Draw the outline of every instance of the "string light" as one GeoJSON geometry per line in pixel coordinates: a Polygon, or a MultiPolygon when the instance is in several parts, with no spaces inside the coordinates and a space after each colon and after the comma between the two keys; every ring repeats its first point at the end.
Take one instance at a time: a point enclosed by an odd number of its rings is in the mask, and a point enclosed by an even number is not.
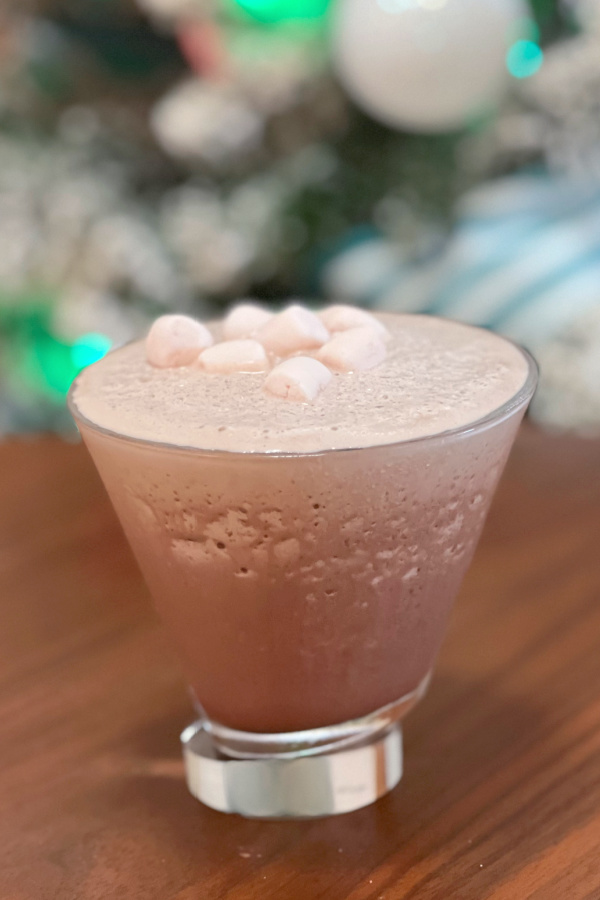
{"type": "Polygon", "coordinates": [[[519,79],[527,78],[535,74],[542,66],[544,54],[540,46],[535,42],[531,40],[518,40],[509,48],[506,59],[507,68],[512,76],[519,79]]]}

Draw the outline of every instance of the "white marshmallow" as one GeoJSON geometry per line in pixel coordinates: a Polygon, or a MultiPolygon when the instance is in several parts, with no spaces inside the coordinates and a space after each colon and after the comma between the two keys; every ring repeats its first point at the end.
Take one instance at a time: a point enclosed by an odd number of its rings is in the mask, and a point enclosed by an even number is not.
{"type": "Polygon", "coordinates": [[[153,324],[146,339],[146,354],[148,362],[158,368],[179,367],[188,365],[195,361],[202,350],[212,345],[213,337],[205,326],[191,318],[183,315],[165,315],[157,319],[153,324]]]}
{"type": "Polygon", "coordinates": [[[327,385],[333,376],[331,372],[321,363],[310,357],[294,357],[279,364],[267,376],[264,387],[267,392],[277,397],[300,402],[312,402],[327,385]]]}
{"type": "Polygon", "coordinates": [[[226,340],[232,340],[249,337],[255,334],[255,332],[273,318],[273,314],[252,303],[242,303],[233,308],[224,320],[223,327],[223,334],[226,340]]]}
{"type": "Polygon", "coordinates": [[[333,333],[345,331],[357,327],[370,327],[382,335],[386,335],[389,333],[387,329],[376,317],[362,309],[353,306],[345,305],[334,305],[324,309],[319,315],[320,319],[329,331],[333,333]]]}
{"type": "Polygon", "coordinates": [[[335,371],[342,372],[363,371],[373,368],[383,362],[387,355],[386,346],[380,334],[369,327],[359,327],[338,333],[318,351],[317,358],[327,366],[335,371]]]}
{"type": "Polygon", "coordinates": [[[282,312],[276,315],[259,330],[256,336],[268,352],[283,357],[290,355],[299,351],[319,348],[329,340],[330,334],[316,314],[299,305],[292,305],[282,312]]]}
{"type": "Polygon", "coordinates": [[[198,364],[206,371],[210,373],[256,372],[265,370],[268,366],[268,360],[264,348],[258,341],[250,339],[241,339],[222,342],[202,352],[198,359],[198,364]]]}

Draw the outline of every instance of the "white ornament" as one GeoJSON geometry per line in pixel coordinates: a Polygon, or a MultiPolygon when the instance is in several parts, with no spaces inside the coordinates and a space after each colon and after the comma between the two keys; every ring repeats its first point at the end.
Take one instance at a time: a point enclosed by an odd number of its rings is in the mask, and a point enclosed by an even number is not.
{"type": "Polygon", "coordinates": [[[543,424],[575,430],[587,436],[600,436],[600,301],[595,307],[573,321],[571,325],[535,352],[543,375],[532,409],[532,416],[543,424]]]}
{"type": "Polygon", "coordinates": [[[192,78],[179,84],[157,103],[152,112],[151,125],[157,139],[165,151],[175,157],[198,159],[217,169],[235,163],[256,149],[262,141],[264,123],[262,118],[233,86],[192,78]]]}
{"type": "Polygon", "coordinates": [[[211,10],[211,4],[205,0],[137,0],[138,6],[147,13],[158,18],[177,19],[205,14],[211,10]]]}
{"type": "Polygon", "coordinates": [[[334,61],[339,78],[353,99],[374,118],[393,127],[420,132],[438,132],[463,126],[499,99],[507,87],[510,78],[506,64],[507,49],[520,35],[521,21],[527,18],[528,12],[523,0],[337,0],[333,23],[334,61]]]}

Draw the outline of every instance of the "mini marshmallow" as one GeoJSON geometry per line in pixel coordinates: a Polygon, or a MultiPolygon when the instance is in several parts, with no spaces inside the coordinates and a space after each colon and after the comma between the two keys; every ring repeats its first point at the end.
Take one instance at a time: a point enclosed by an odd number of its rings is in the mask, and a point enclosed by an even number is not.
{"type": "Polygon", "coordinates": [[[226,340],[234,340],[251,336],[270,320],[275,316],[271,313],[252,303],[242,303],[233,308],[224,321],[223,326],[223,334],[226,340]]]}
{"type": "Polygon", "coordinates": [[[264,348],[258,341],[250,339],[241,339],[222,342],[202,352],[198,359],[198,363],[206,372],[227,374],[235,372],[255,372],[264,371],[268,366],[268,360],[264,348]]]}
{"type": "Polygon", "coordinates": [[[341,332],[335,335],[328,343],[323,346],[317,355],[318,359],[334,371],[342,372],[363,371],[373,368],[383,362],[387,354],[385,343],[381,336],[370,327],[360,327],[341,332]]]}
{"type": "Polygon", "coordinates": [[[373,315],[359,308],[347,305],[334,305],[324,309],[318,316],[328,330],[333,333],[341,332],[358,327],[369,327],[376,331],[382,335],[388,335],[388,329],[373,315]]]}
{"type": "Polygon", "coordinates": [[[292,305],[282,312],[276,315],[259,330],[256,336],[268,352],[280,357],[284,357],[300,351],[319,348],[329,340],[330,334],[316,314],[299,305],[292,305]]]}
{"type": "Polygon", "coordinates": [[[300,402],[312,402],[327,385],[333,376],[331,372],[321,363],[310,357],[303,357],[299,356],[286,360],[275,367],[268,375],[264,385],[265,391],[277,397],[300,402]]]}
{"type": "Polygon", "coordinates": [[[183,315],[165,315],[157,319],[153,324],[146,339],[146,356],[149,363],[158,368],[180,367],[188,365],[195,361],[201,351],[213,344],[213,337],[205,326],[191,318],[183,315]]]}

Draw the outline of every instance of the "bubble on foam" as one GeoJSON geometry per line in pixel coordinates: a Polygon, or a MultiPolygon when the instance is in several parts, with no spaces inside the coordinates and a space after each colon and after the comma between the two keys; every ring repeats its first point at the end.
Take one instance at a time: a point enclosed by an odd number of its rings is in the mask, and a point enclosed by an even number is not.
{"type": "Polygon", "coordinates": [[[192,534],[194,534],[198,532],[200,520],[198,516],[195,512],[188,509],[181,510],[181,522],[184,530],[192,534]]]}
{"type": "Polygon", "coordinates": [[[281,565],[291,565],[298,561],[301,552],[300,543],[296,538],[289,538],[274,545],[273,552],[275,560],[281,565]]]}
{"type": "Polygon", "coordinates": [[[399,549],[400,548],[396,548],[392,550],[384,550],[376,552],[376,558],[379,560],[389,560],[393,558],[398,555],[399,549]]]}
{"type": "Polygon", "coordinates": [[[364,518],[359,516],[355,516],[342,524],[341,529],[341,533],[346,536],[357,536],[364,533],[364,518]]]}
{"type": "Polygon", "coordinates": [[[442,543],[452,540],[460,531],[463,525],[464,520],[464,516],[462,513],[458,513],[448,521],[442,524],[434,523],[434,528],[438,529],[437,542],[442,543]]]}
{"type": "Polygon", "coordinates": [[[458,544],[445,548],[442,555],[442,559],[444,563],[454,562],[459,562],[464,556],[466,552],[466,546],[463,542],[458,544]]]}
{"type": "Polygon", "coordinates": [[[205,543],[186,539],[173,539],[171,542],[171,548],[174,555],[178,561],[196,566],[210,565],[213,562],[215,555],[205,543]]]}
{"type": "Polygon", "coordinates": [[[258,539],[258,533],[255,527],[248,524],[248,515],[240,510],[230,509],[206,525],[203,532],[206,537],[223,544],[231,543],[235,545],[248,546],[258,539]]]}
{"type": "Polygon", "coordinates": [[[277,509],[270,509],[259,514],[259,520],[272,531],[276,533],[285,530],[285,526],[283,522],[283,516],[281,510],[277,509]]]}
{"type": "Polygon", "coordinates": [[[258,577],[258,573],[255,571],[245,566],[241,566],[240,569],[233,573],[235,578],[246,580],[256,580],[258,577]]]}
{"type": "Polygon", "coordinates": [[[406,583],[416,578],[419,574],[419,568],[413,565],[402,577],[402,581],[406,583]]]}

